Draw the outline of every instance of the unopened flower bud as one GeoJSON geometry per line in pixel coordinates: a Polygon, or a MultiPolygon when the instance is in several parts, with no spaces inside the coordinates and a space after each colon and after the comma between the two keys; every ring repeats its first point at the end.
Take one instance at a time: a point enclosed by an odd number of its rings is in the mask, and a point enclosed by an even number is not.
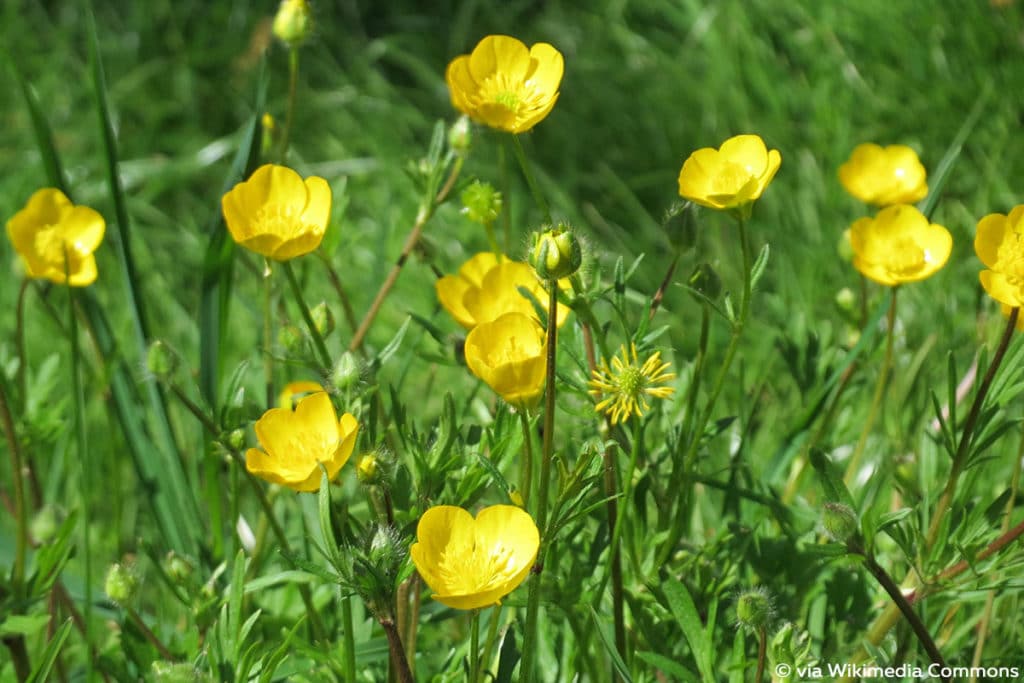
{"type": "Polygon", "coordinates": [[[330,376],[331,383],[337,390],[342,391],[355,385],[360,379],[361,374],[360,363],[352,352],[345,351],[335,364],[330,376]]]}
{"type": "Polygon", "coordinates": [[[278,329],[277,338],[277,344],[289,353],[298,353],[302,348],[304,338],[300,329],[292,325],[283,325],[278,329]]]}
{"type": "Polygon", "coordinates": [[[721,295],[721,281],[717,273],[709,263],[700,263],[691,274],[687,282],[692,289],[705,297],[709,300],[714,301],[721,295]]]}
{"type": "Polygon", "coordinates": [[[463,204],[462,212],[472,221],[485,225],[493,223],[500,213],[502,206],[502,198],[500,193],[489,183],[476,180],[464,189],[460,197],[463,204]]]}
{"type": "Polygon", "coordinates": [[[150,344],[147,353],[147,368],[155,377],[163,379],[167,377],[174,372],[178,364],[178,360],[176,355],[163,341],[157,340],[150,344]]]}
{"type": "Polygon", "coordinates": [[[263,156],[268,156],[273,149],[276,141],[276,123],[274,118],[269,112],[265,112],[261,118],[261,151],[263,156]]]}
{"type": "Polygon", "coordinates": [[[194,571],[194,567],[188,560],[177,554],[172,549],[165,557],[163,563],[163,570],[171,581],[180,584],[186,584],[192,576],[194,571]]]}
{"type": "Polygon", "coordinates": [[[530,262],[541,279],[548,281],[568,277],[578,270],[582,262],[582,250],[578,241],[571,230],[565,224],[559,224],[557,227],[541,232],[534,233],[533,245],[530,255],[530,262]]]}
{"type": "Polygon", "coordinates": [[[679,203],[668,211],[663,222],[664,229],[671,245],[679,251],[683,251],[693,248],[696,243],[697,233],[697,223],[696,208],[690,201],[679,203]]]}
{"type": "Polygon", "coordinates": [[[470,120],[467,116],[463,115],[452,124],[448,131],[448,139],[449,145],[454,152],[460,156],[465,156],[471,148],[472,142],[472,136],[470,120]]]}
{"type": "Polygon", "coordinates": [[[105,579],[104,590],[110,600],[115,603],[122,606],[128,604],[136,594],[138,587],[138,579],[133,568],[125,564],[115,563],[109,569],[105,579]]]}
{"type": "Polygon", "coordinates": [[[333,315],[327,306],[326,302],[322,302],[310,309],[310,314],[314,324],[321,337],[325,338],[331,334],[335,327],[335,321],[333,315]]]}
{"type": "Polygon", "coordinates": [[[846,543],[855,538],[859,532],[859,523],[856,513],[847,505],[834,502],[826,502],[823,507],[822,518],[822,524],[825,530],[832,539],[840,543],[846,543]]]}
{"type": "Polygon", "coordinates": [[[29,525],[29,533],[39,544],[45,544],[51,541],[55,536],[64,518],[63,514],[56,506],[49,504],[45,504],[32,518],[29,525]]]}
{"type": "Polygon", "coordinates": [[[273,34],[290,48],[299,47],[308,37],[312,29],[312,22],[310,9],[306,0],[282,0],[274,19],[272,27],[273,34]]]}
{"type": "Polygon", "coordinates": [[[754,633],[758,633],[768,627],[774,615],[774,610],[771,599],[764,588],[760,587],[742,592],[737,598],[736,609],[737,625],[754,633]]]}
{"type": "Polygon", "coordinates": [[[848,263],[852,262],[854,255],[851,239],[851,230],[847,229],[843,233],[837,245],[838,254],[842,260],[848,263]]]}
{"type": "Polygon", "coordinates": [[[380,478],[376,455],[372,452],[363,455],[359,460],[357,464],[357,477],[359,482],[365,485],[374,485],[378,483],[380,478]]]}
{"type": "Polygon", "coordinates": [[[236,428],[227,435],[227,444],[233,449],[240,452],[246,445],[246,433],[244,429],[236,428]]]}
{"type": "Polygon", "coordinates": [[[835,294],[835,304],[844,312],[852,312],[856,304],[856,296],[850,288],[844,287],[835,294]]]}

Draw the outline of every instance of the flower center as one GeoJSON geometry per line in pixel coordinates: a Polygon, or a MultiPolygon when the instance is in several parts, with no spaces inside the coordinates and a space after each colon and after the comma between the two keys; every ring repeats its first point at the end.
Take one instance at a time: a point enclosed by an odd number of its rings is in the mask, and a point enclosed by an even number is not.
{"type": "Polygon", "coordinates": [[[618,380],[621,393],[626,396],[634,398],[639,395],[645,383],[645,378],[640,368],[631,365],[623,369],[618,376],[618,380]]]}
{"type": "Polygon", "coordinates": [[[48,225],[37,232],[34,237],[34,249],[41,259],[50,264],[64,264],[65,250],[73,255],[76,251],[76,245],[66,240],[59,229],[57,225],[48,225]]]}
{"type": "Polygon", "coordinates": [[[269,204],[261,207],[256,213],[253,220],[253,234],[272,234],[284,240],[290,239],[304,231],[304,225],[298,212],[291,204],[269,204]]]}
{"type": "Polygon", "coordinates": [[[517,111],[521,102],[519,95],[515,92],[509,91],[503,91],[495,94],[494,98],[494,102],[500,105],[511,112],[517,111]]]}
{"type": "Polygon", "coordinates": [[[901,275],[909,275],[917,272],[928,263],[932,262],[933,258],[929,250],[920,248],[915,241],[909,238],[900,238],[893,242],[890,253],[886,261],[886,267],[891,273],[901,275]]]}

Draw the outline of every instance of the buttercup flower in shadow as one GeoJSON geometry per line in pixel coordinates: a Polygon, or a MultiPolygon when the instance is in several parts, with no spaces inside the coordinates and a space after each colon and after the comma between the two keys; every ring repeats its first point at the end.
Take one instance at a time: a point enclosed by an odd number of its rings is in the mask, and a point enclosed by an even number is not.
{"type": "Polygon", "coordinates": [[[974,244],[977,256],[988,269],[980,272],[980,282],[987,293],[1002,304],[1011,308],[1024,306],[1024,205],[1017,205],[1007,215],[995,213],[987,215],[978,222],[974,244]]]}
{"type": "Polygon", "coordinates": [[[67,282],[73,287],[87,286],[95,281],[97,274],[94,252],[102,241],[105,231],[105,221],[99,213],[86,206],[76,206],[57,188],[45,188],[34,193],[23,208],[7,221],[6,228],[9,239],[20,256],[30,277],[47,279],[60,284],[67,282]]]}
{"type": "Polygon", "coordinates": [[[474,120],[493,128],[513,133],[521,133],[529,130],[548,115],[558,98],[564,63],[561,53],[548,43],[538,43],[529,48],[516,38],[502,35],[490,35],[481,40],[469,55],[461,55],[451,62],[445,72],[453,106],[474,120]]]}
{"type": "Polygon", "coordinates": [[[248,180],[238,184],[223,197],[222,206],[224,217],[231,236],[238,244],[271,259],[283,261],[311,252],[319,246],[326,231],[330,215],[332,197],[330,187],[323,178],[312,176],[304,181],[295,171],[287,167],[267,164],[256,170],[248,180]]]}
{"type": "Polygon", "coordinates": [[[853,264],[857,270],[870,279],[881,284],[891,286],[925,279],[943,267],[948,259],[952,248],[952,237],[947,229],[937,224],[930,224],[925,216],[912,205],[895,205],[881,210],[874,218],[865,217],[858,220],[850,227],[850,243],[854,253],[853,264]]]}
{"type": "MultiPolygon", "coordinates": [[[[545,308],[548,303],[548,293],[529,265],[521,262],[510,261],[494,253],[484,252],[477,254],[464,263],[457,274],[443,277],[437,281],[435,286],[440,303],[464,329],[471,329],[479,324],[491,321],[506,313],[515,312],[531,317],[536,315],[532,302],[520,293],[519,288],[526,288],[545,308]]],[[[558,307],[557,320],[559,327],[564,323],[570,311],[568,307],[558,307]]]]}
{"type": "Polygon", "coordinates": [[[759,198],[776,173],[781,163],[781,156],[778,150],[768,150],[760,137],[756,135],[739,135],[725,141],[719,149],[705,148],[697,150],[684,162],[678,178],[679,195],[703,206],[716,209],[732,209],[746,206],[759,198]]]}
{"type": "Polygon", "coordinates": [[[883,147],[873,143],[857,145],[848,161],[841,165],[839,172],[840,181],[849,194],[866,203],[881,206],[915,203],[927,195],[926,171],[913,149],[903,145],[891,145],[883,147]]]}
{"type": "Polygon", "coordinates": [[[300,400],[294,411],[289,408],[276,408],[268,410],[255,424],[255,430],[262,450],[251,447],[246,454],[246,467],[249,472],[270,482],[284,485],[297,491],[318,491],[322,479],[319,463],[323,463],[329,479],[333,479],[352,454],[358,430],[358,423],[353,415],[346,413],[339,420],[327,393],[320,391],[300,400]]]}
{"type": "Polygon", "coordinates": [[[460,507],[443,505],[430,508],[422,516],[417,527],[417,542],[411,546],[410,553],[419,574],[432,590],[434,599],[449,607],[466,610],[483,608],[496,604],[525,580],[536,558],[539,546],[539,532],[531,516],[518,506],[496,505],[481,510],[476,517],[460,507]]]}
{"type": "Polygon", "coordinates": [[[493,321],[480,324],[472,329],[466,339],[464,352],[467,365],[472,372],[486,383],[507,402],[519,408],[532,408],[537,404],[544,389],[546,365],[546,336],[544,331],[534,319],[520,313],[505,313],[493,321]]]}
{"type": "Polygon", "coordinates": [[[659,386],[675,378],[675,374],[667,371],[671,364],[660,359],[660,352],[655,352],[640,364],[635,344],[631,343],[629,351],[624,344],[620,349],[620,353],[613,357],[610,365],[606,359],[594,372],[589,384],[593,397],[600,399],[594,410],[609,415],[613,425],[626,420],[634,414],[641,416],[650,408],[647,397],[663,399],[671,396],[674,391],[673,387],[659,386]]]}

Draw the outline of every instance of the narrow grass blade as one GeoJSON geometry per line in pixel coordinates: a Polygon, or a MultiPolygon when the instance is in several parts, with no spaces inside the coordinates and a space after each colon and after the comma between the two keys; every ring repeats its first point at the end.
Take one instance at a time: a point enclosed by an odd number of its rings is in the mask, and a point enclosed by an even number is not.
{"type": "MultiPolygon", "coordinates": [[[[91,6],[87,4],[88,41],[94,91],[116,220],[116,239],[112,240],[119,259],[124,286],[126,309],[129,313],[139,358],[145,358],[150,337],[144,303],[139,291],[137,273],[131,249],[131,231],[126,201],[119,176],[117,147],[111,122],[97,30],[91,6]]],[[[154,473],[161,489],[166,489],[175,507],[173,518],[166,521],[176,527],[180,541],[188,544],[176,548],[194,553],[197,541],[204,535],[193,495],[175,442],[163,396],[155,383],[147,383],[144,390],[152,420],[154,448],[140,454],[154,473]]]]}
{"type": "Polygon", "coordinates": [[[697,664],[703,683],[714,683],[715,678],[712,666],[713,651],[705,630],[691,596],[682,582],[671,578],[661,586],[667,600],[669,609],[683,631],[697,664]]]}
{"type": "Polygon", "coordinates": [[[72,621],[69,617],[57,630],[51,640],[48,644],[37,666],[33,671],[27,680],[27,683],[39,683],[51,680],[50,674],[59,653],[71,630],[72,625],[72,621]]]}
{"type": "Polygon", "coordinates": [[[69,196],[67,184],[58,152],[57,152],[52,133],[34,92],[14,60],[8,54],[7,59],[14,78],[19,86],[26,104],[50,186],[60,189],[64,194],[69,196]]]}
{"type": "Polygon", "coordinates": [[[930,179],[930,187],[929,192],[922,205],[921,212],[930,219],[941,197],[952,170],[961,152],[964,143],[976,125],[982,113],[986,109],[992,90],[991,85],[987,85],[979,96],[964,122],[951,143],[930,179]]]}
{"type": "Polygon", "coordinates": [[[632,683],[632,679],[626,665],[619,654],[614,643],[609,637],[602,625],[599,616],[592,606],[588,606],[595,628],[604,647],[612,662],[614,668],[621,678],[624,683],[632,683]]]}

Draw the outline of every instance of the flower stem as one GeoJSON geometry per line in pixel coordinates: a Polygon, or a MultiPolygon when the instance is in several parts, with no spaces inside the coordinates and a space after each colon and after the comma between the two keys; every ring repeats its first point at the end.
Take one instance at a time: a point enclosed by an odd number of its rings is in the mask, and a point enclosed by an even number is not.
{"type": "Polygon", "coordinates": [[[285,124],[282,133],[279,156],[282,164],[286,161],[288,150],[290,133],[293,123],[295,106],[299,64],[299,49],[297,45],[293,45],[289,51],[289,85],[285,124]]]}
{"type": "MultiPolygon", "coordinates": [[[[752,269],[750,247],[746,227],[746,218],[740,214],[737,218],[740,240],[742,264],[742,289],[739,314],[732,322],[732,331],[730,341],[706,403],[692,431],[688,433],[690,441],[681,463],[672,477],[673,490],[679,490],[680,479],[692,470],[696,459],[705,429],[710,419],[719,396],[723,388],[730,368],[739,346],[739,342],[748,319],[752,289],[752,269]]],[[[655,566],[662,566],[666,562],[682,535],[688,504],[686,495],[679,497],[674,516],[668,536],[658,556],[655,566]]],[[[696,391],[689,398],[695,402],[696,391]]]]}
{"type": "Polygon", "coordinates": [[[679,255],[677,251],[658,289],[652,298],[648,318],[652,322],[659,307],[670,284],[679,260],[679,255]]]}
{"type": "Polygon", "coordinates": [[[17,379],[21,405],[24,406],[28,403],[26,374],[28,361],[25,343],[24,316],[24,300],[31,280],[27,277],[22,282],[17,299],[16,312],[16,326],[15,335],[18,358],[18,364],[17,379]]]}
{"type": "Polygon", "coordinates": [[[415,679],[394,621],[391,618],[383,617],[379,621],[385,632],[387,638],[393,666],[397,672],[398,678],[401,683],[414,683],[415,679]]]}
{"type": "Polygon", "coordinates": [[[528,505],[531,494],[532,486],[533,451],[531,430],[530,426],[529,417],[525,409],[519,410],[520,422],[522,428],[524,443],[524,459],[521,474],[521,482],[520,486],[524,505],[528,505]]]}
{"type": "Polygon", "coordinates": [[[11,582],[16,602],[23,598],[25,561],[28,542],[28,509],[24,488],[24,463],[5,389],[4,377],[0,376],[0,419],[7,442],[11,460],[11,471],[14,491],[16,520],[16,536],[15,557],[11,575],[11,582]]]}
{"type": "Polygon", "coordinates": [[[262,275],[264,280],[263,303],[263,363],[265,386],[265,400],[267,409],[274,407],[275,403],[275,395],[273,377],[273,361],[271,353],[272,345],[272,302],[273,292],[271,276],[272,272],[269,260],[264,260],[264,270],[262,275]]]}
{"type": "Polygon", "coordinates": [[[544,222],[549,225],[553,222],[549,206],[546,200],[541,192],[524,151],[519,137],[516,133],[512,135],[514,153],[523,172],[535,202],[541,210],[544,218],[544,222]]]}
{"type": "Polygon", "coordinates": [[[898,287],[892,287],[887,320],[886,343],[883,361],[876,384],[871,404],[859,438],[846,470],[844,481],[848,486],[856,475],[859,463],[868,439],[884,398],[888,384],[888,377],[892,366],[898,287]]]}
{"type": "Polygon", "coordinates": [[[766,627],[762,626],[758,630],[758,636],[759,642],[758,646],[757,667],[754,680],[754,683],[760,683],[763,678],[766,657],[767,637],[766,627]]]}
{"type": "Polygon", "coordinates": [[[282,265],[294,297],[312,338],[319,357],[320,362],[324,371],[328,372],[331,367],[331,359],[326,347],[324,340],[312,317],[309,309],[305,302],[302,292],[289,261],[283,261],[282,265]]]}
{"type": "Polygon", "coordinates": [[[438,206],[444,202],[454,185],[463,165],[464,157],[459,156],[455,160],[446,183],[432,200],[424,203],[420,208],[398,258],[377,293],[369,309],[362,320],[349,345],[349,351],[355,352],[360,349],[365,338],[384,301],[394,286],[405,263],[415,247],[426,224],[432,216],[438,206]]]}
{"type": "Polygon", "coordinates": [[[542,453],[537,511],[537,523],[541,538],[541,545],[536,563],[532,571],[534,575],[529,587],[522,661],[521,680],[525,683],[532,683],[535,673],[537,657],[537,632],[541,577],[545,554],[550,542],[547,525],[548,499],[555,419],[556,370],[558,286],[557,280],[551,280],[546,283],[549,294],[547,337],[545,412],[542,453]]]}
{"type": "Polygon", "coordinates": [[[489,624],[487,636],[484,647],[483,653],[480,660],[482,664],[481,673],[486,674],[489,668],[492,656],[502,609],[502,605],[498,603],[493,607],[489,624]]]}
{"type": "Polygon", "coordinates": [[[469,679],[470,683],[478,683],[480,672],[479,631],[480,609],[473,609],[471,612],[471,620],[470,629],[471,633],[470,660],[470,674],[469,679]]]}
{"type": "Polygon", "coordinates": [[[343,661],[345,673],[344,681],[354,681],[356,674],[355,643],[354,636],[354,621],[350,594],[341,598],[344,646],[343,661]]]}
{"type": "Polygon", "coordinates": [[[327,271],[328,277],[342,305],[346,321],[353,334],[357,328],[357,324],[351,302],[336,271],[323,251],[319,249],[315,252],[327,271]]]}

